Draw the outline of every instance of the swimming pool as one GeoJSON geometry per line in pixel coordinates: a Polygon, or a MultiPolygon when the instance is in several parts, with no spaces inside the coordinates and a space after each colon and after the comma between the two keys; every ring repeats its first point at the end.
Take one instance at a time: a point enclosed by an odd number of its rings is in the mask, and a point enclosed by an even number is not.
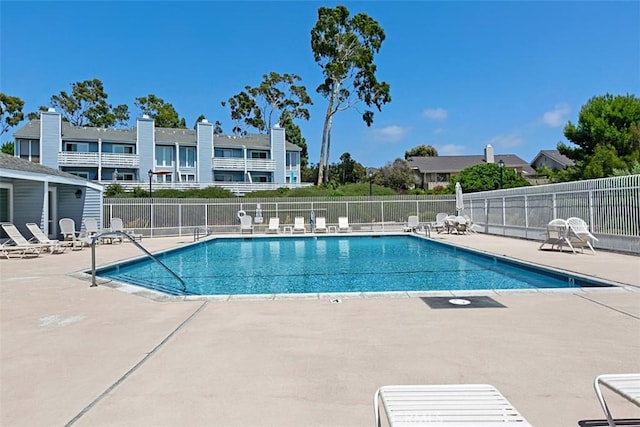
{"type": "Polygon", "coordinates": [[[358,236],[330,236],[294,237],[216,238],[159,254],[158,258],[185,281],[184,287],[159,265],[149,258],[142,258],[99,269],[96,274],[100,277],[135,285],[173,295],[235,295],[260,294],[357,293],[411,291],[443,291],[509,289],[568,288],[608,285],[597,281],[535,266],[441,243],[412,235],[358,236]]]}

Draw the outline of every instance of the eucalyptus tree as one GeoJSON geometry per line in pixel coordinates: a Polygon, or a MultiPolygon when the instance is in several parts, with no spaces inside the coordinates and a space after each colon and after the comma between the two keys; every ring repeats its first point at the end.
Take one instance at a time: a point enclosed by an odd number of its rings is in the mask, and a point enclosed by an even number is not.
{"type": "Polygon", "coordinates": [[[434,147],[430,145],[426,145],[422,144],[412,148],[412,149],[405,151],[405,160],[407,160],[411,157],[438,157],[438,152],[434,147]]]}
{"type": "Polygon", "coordinates": [[[184,118],[180,118],[177,112],[172,104],[166,102],[161,98],[153,94],[149,94],[148,96],[136,98],[134,103],[141,111],[141,113],[147,115],[155,120],[155,126],[160,127],[186,129],[186,122],[184,118]]]}
{"type": "MultiPolygon", "coordinates": [[[[50,106],[56,109],[61,115],[63,120],[75,126],[108,127],[127,125],[129,118],[128,106],[124,104],[113,106],[107,102],[108,95],[104,90],[103,83],[98,79],[94,79],[73,83],[71,93],[62,90],[58,95],[53,95],[50,100],[50,106]]],[[[29,119],[39,118],[39,113],[33,112],[28,115],[29,119]]],[[[38,111],[47,111],[47,106],[40,106],[38,111]]]]}
{"type": "Polygon", "coordinates": [[[280,122],[285,114],[289,120],[300,119],[308,120],[310,116],[309,110],[305,106],[314,104],[308,95],[305,86],[297,84],[302,80],[300,76],[293,74],[280,74],[275,71],[268,74],[264,74],[262,82],[257,87],[246,86],[243,91],[222,102],[222,106],[229,105],[231,116],[238,126],[242,124],[255,129],[260,133],[266,133],[275,123],[280,122]]]}
{"type": "Polygon", "coordinates": [[[24,118],[24,114],[22,110],[24,106],[24,101],[20,98],[15,96],[11,96],[4,93],[0,93],[0,135],[4,134],[10,128],[15,126],[21,122],[24,118]]]}
{"type": "Polygon", "coordinates": [[[376,75],[377,67],[374,62],[375,54],[379,52],[386,35],[379,23],[364,13],[359,13],[351,17],[346,6],[339,5],[334,8],[322,7],[318,8],[318,19],[311,32],[311,46],[315,61],[322,69],[325,79],[318,87],[316,91],[329,101],[324,119],[317,184],[328,181],[328,174],[324,171],[329,167],[331,134],[334,114],[354,107],[363,102],[367,107],[362,113],[362,119],[369,127],[373,122],[374,114],[372,106],[381,111],[381,106],[391,101],[389,83],[378,81],[376,75]]]}

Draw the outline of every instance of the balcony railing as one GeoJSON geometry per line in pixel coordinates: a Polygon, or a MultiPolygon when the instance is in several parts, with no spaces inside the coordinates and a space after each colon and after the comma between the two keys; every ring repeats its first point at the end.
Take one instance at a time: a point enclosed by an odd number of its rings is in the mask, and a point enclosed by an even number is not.
{"type": "MultiPolygon", "coordinates": [[[[245,160],[242,158],[213,158],[213,170],[244,171],[245,167],[245,160]]],[[[247,171],[266,171],[271,172],[275,171],[275,160],[267,159],[246,159],[246,167],[247,171]]]]}
{"type": "Polygon", "coordinates": [[[96,167],[100,164],[105,167],[140,167],[139,155],[135,154],[105,153],[93,152],[58,152],[58,164],[62,166],[87,166],[96,167]]]}

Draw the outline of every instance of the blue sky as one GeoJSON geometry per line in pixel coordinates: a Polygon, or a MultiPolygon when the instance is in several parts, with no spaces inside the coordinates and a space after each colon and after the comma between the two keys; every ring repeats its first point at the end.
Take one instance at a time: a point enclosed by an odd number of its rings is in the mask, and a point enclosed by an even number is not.
{"type": "MultiPolygon", "coordinates": [[[[317,2],[313,1],[212,1],[178,2],[167,1],[45,2],[3,0],[0,6],[1,50],[0,91],[24,99],[26,113],[48,104],[52,95],[71,90],[71,83],[96,78],[103,82],[111,105],[129,104],[133,125],[139,113],[133,99],[153,93],[172,104],[190,128],[201,113],[211,121],[221,120],[225,133],[233,127],[228,110],[219,104],[249,85],[256,86],[269,71],[298,74],[314,101],[309,122],[298,122],[309,147],[310,162],[318,163],[326,100],[314,91],[323,78],[310,50],[310,31],[317,19],[317,8],[344,4],[352,14],[363,12],[379,21],[387,37],[376,59],[379,79],[390,83],[392,102],[375,115],[373,126],[367,127],[355,109],[340,113],[334,119],[331,161],[336,162],[345,151],[365,166],[378,167],[404,156],[405,151],[419,144],[432,144],[441,155],[482,154],[485,144],[492,144],[497,154],[515,154],[530,162],[540,149],[553,149],[564,138],[562,128],[569,120],[575,123],[581,107],[594,95],[640,93],[640,2],[636,1],[530,1],[410,1],[317,2]]],[[[2,142],[12,139],[15,128],[2,136],[2,142]]]]}

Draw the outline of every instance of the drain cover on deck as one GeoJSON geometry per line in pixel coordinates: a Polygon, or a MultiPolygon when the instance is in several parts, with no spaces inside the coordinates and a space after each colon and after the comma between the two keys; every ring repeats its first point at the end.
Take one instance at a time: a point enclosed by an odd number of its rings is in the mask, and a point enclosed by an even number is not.
{"type": "Polygon", "coordinates": [[[505,308],[507,307],[488,296],[470,296],[468,297],[422,297],[421,299],[431,308],[437,309],[444,308],[505,308]]]}

